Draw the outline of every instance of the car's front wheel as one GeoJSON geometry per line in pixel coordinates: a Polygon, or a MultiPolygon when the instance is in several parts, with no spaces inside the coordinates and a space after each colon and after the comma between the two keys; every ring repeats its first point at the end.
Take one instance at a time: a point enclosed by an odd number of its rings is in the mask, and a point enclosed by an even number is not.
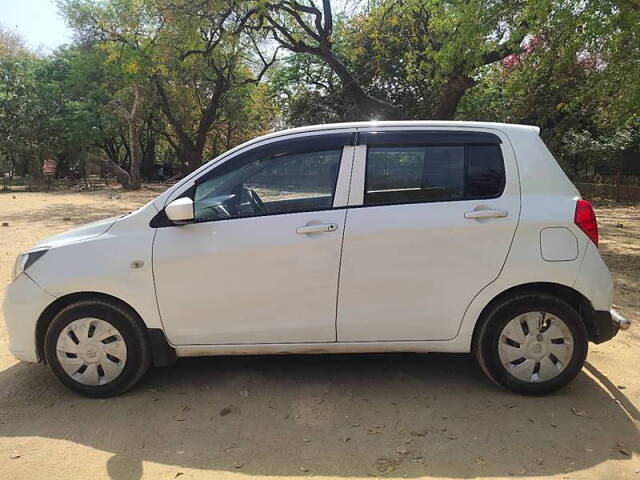
{"type": "Polygon", "coordinates": [[[145,330],[141,323],[133,314],[114,302],[102,300],[84,300],[67,306],[54,317],[46,332],[44,346],[47,363],[60,382],[76,392],[92,397],[105,397],[117,395],[129,389],[139,381],[150,365],[150,351],[145,330]]]}
{"type": "Polygon", "coordinates": [[[588,336],[584,323],[579,315],[571,305],[559,298],[546,293],[526,293],[510,297],[493,306],[484,318],[474,338],[474,353],[484,372],[497,384],[523,394],[544,394],[562,387],[571,381],[580,371],[586,358],[588,347],[588,336]]]}

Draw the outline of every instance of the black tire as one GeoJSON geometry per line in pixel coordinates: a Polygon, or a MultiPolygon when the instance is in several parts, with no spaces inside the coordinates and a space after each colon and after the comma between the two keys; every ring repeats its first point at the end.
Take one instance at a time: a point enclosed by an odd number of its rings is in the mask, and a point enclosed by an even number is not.
{"type": "Polygon", "coordinates": [[[498,385],[516,392],[527,395],[542,395],[556,390],[566,385],[578,375],[585,361],[588,350],[588,334],[583,320],[573,307],[562,299],[547,293],[539,292],[530,292],[517,294],[506,298],[491,307],[489,311],[483,316],[474,336],[473,345],[473,351],[478,362],[485,374],[498,385]],[[562,372],[557,376],[547,381],[539,382],[529,382],[518,379],[507,370],[500,360],[498,346],[501,334],[507,323],[521,314],[536,311],[547,312],[562,320],[568,328],[573,338],[573,352],[570,360],[562,372]]]}
{"type": "Polygon", "coordinates": [[[132,388],[142,377],[148,369],[151,363],[151,354],[145,328],[141,321],[132,313],[114,302],[100,299],[98,300],[85,300],[74,303],[66,307],[55,316],[47,330],[44,341],[44,351],[47,363],[59,381],[72,390],[86,396],[97,398],[116,396],[132,388]],[[56,351],[58,338],[62,330],[72,322],[83,318],[95,318],[106,321],[119,331],[126,346],[127,355],[124,367],[118,376],[111,382],[101,385],[86,385],[75,380],[62,367],[57,357],[56,351]]]}

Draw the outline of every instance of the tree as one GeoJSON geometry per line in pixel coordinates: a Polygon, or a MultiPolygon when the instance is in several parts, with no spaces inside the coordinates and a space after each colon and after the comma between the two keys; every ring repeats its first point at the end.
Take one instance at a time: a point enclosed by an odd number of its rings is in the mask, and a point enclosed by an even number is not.
{"type": "Polygon", "coordinates": [[[387,0],[372,2],[369,10],[350,19],[342,19],[335,25],[330,0],[324,0],[319,8],[312,1],[301,3],[296,0],[285,0],[277,3],[259,3],[259,24],[281,45],[292,52],[308,54],[322,59],[340,79],[343,88],[358,110],[361,118],[397,119],[418,118],[452,119],[463,94],[476,83],[473,76],[482,66],[496,62],[517,51],[528,30],[528,12],[517,3],[455,2],[444,0],[409,0],[405,1],[387,0]]]}
{"type": "Polygon", "coordinates": [[[374,97],[368,94],[335,49],[333,40],[334,24],[332,8],[330,0],[323,0],[321,8],[315,6],[313,2],[300,3],[295,0],[286,0],[276,3],[260,2],[257,11],[257,24],[254,29],[262,28],[270,34],[275,41],[291,52],[313,55],[322,59],[341,80],[342,86],[363,117],[367,118],[382,117],[389,119],[403,119],[408,117],[402,110],[387,102],[374,97]]]}
{"type": "Polygon", "coordinates": [[[167,141],[173,145],[177,154],[190,172],[199,167],[208,144],[210,131],[221,118],[227,98],[232,97],[236,89],[242,90],[247,85],[259,83],[266,71],[275,60],[275,54],[268,59],[256,48],[257,44],[254,38],[247,35],[244,28],[252,13],[244,9],[241,2],[200,2],[195,4],[188,0],[173,0],[159,4],[163,22],[158,44],[157,68],[152,78],[158,101],[169,127],[164,133],[167,141]],[[249,51],[254,51],[259,63],[258,72],[254,74],[248,67],[252,59],[249,51]]]}
{"type": "Polygon", "coordinates": [[[4,162],[11,165],[10,170],[20,165],[23,172],[31,174],[34,183],[38,184],[41,176],[41,165],[44,157],[50,156],[65,139],[58,128],[65,114],[64,105],[56,100],[56,93],[51,84],[51,72],[46,61],[22,48],[13,48],[4,56],[0,56],[0,153],[4,162]]]}
{"type": "Polygon", "coordinates": [[[638,148],[638,136],[630,134],[640,127],[640,83],[636,81],[640,73],[640,11],[625,3],[605,2],[558,3],[539,25],[539,34],[528,39],[523,46],[523,52],[484,70],[479,77],[478,84],[463,100],[459,112],[459,118],[533,124],[541,127],[543,138],[570,175],[577,179],[584,172],[607,165],[620,172],[621,158],[627,152],[638,148]]]}
{"type": "Polygon", "coordinates": [[[547,144],[572,176],[596,170],[617,172],[619,179],[640,145],[640,11],[633,3],[610,0],[562,1],[507,0],[498,2],[439,0],[370,0],[351,11],[336,11],[328,0],[196,0],[61,0],[62,10],[76,34],[72,44],[47,55],[31,53],[17,35],[0,27],[0,159],[5,169],[38,178],[43,157],[55,156],[61,173],[82,170],[86,160],[98,164],[128,187],[139,188],[142,179],[155,175],[159,163],[176,165],[176,172],[192,171],[204,160],[279,124],[298,125],[367,119],[469,119],[538,124],[547,144]]]}
{"type": "Polygon", "coordinates": [[[318,57],[307,54],[291,54],[280,60],[278,64],[270,71],[269,80],[271,87],[275,91],[279,109],[289,126],[299,126],[357,120],[359,118],[346,91],[341,88],[340,80],[331,69],[318,57]]]}
{"type": "Polygon", "coordinates": [[[35,140],[32,136],[31,123],[38,120],[38,107],[37,102],[33,95],[35,84],[34,72],[37,59],[29,54],[16,55],[12,54],[0,57],[0,157],[2,161],[2,174],[6,170],[13,172],[18,166],[19,161],[27,156],[31,156],[32,149],[35,145],[35,140]]]}
{"type": "Polygon", "coordinates": [[[0,23],[0,57],[5,57],[28,54],[28,50],[19,34],[6,28],[0,23]]]}
{"type": "Polygon", "coordinates": [[[278,118],[279,112],[278,108],[273,99],[274,93],[270,87],[264,84],[245,83],[244,85],[236,87],[229,92],[221,109],[221,113],[210,141],[210,156],[214,157],[239,144],[249,140],[260,134],[266,134],[272,129],[274,118],[278,118]]]}
{"type": "Polygon", "coordinates": [[[61,5],[64,13],[81,41],[89,44],[96,43],[108,54],[107,60],[112,66],[116,75],[125,77],[128,81],[128,92],[120,92],[113,105],[127,124],[130,164],[128,172],[107,158],[92,156],[91,160],[114,173],[126,188],[137,189],[141,188],[140,168],[142,161],[142,150],[140,139],[143,106],[146,96],[144,87],[153,73],[153,58],[158,31],[163,22],[152,2],[144,0],[120,0],[108,2],[97,2],[90,0],[62,0],[61,5]],[[126,104],[122,101],[126,98],[126,104]]]}

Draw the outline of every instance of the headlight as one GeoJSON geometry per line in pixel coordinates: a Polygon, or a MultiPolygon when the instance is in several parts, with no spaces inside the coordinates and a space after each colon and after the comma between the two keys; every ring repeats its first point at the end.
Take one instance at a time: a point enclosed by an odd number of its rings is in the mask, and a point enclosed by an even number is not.
{"type": "Polygon", "coordinates": [[[31,265],[41,257],[48,251],[49,247],[45,247],[19,254],[16,259],[15,266],[14,264],[13,281],[31,265]]]}

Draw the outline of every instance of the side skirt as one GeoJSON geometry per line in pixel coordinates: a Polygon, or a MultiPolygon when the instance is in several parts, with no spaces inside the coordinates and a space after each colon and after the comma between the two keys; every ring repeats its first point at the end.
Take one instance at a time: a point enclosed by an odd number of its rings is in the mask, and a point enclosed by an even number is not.
{"type": "Polygon", "coordinates": [[[452,353],[466,353],[470,352],[471,337],[459,337],[445,341],[417,341],[395,342],[348,342],[314,343],[262,344],[188,345],[175,346],[175,350],[178,357],[233,355],[295,354],[318,354],[404,352],[427,353],[431,352],[452,353]]]}

